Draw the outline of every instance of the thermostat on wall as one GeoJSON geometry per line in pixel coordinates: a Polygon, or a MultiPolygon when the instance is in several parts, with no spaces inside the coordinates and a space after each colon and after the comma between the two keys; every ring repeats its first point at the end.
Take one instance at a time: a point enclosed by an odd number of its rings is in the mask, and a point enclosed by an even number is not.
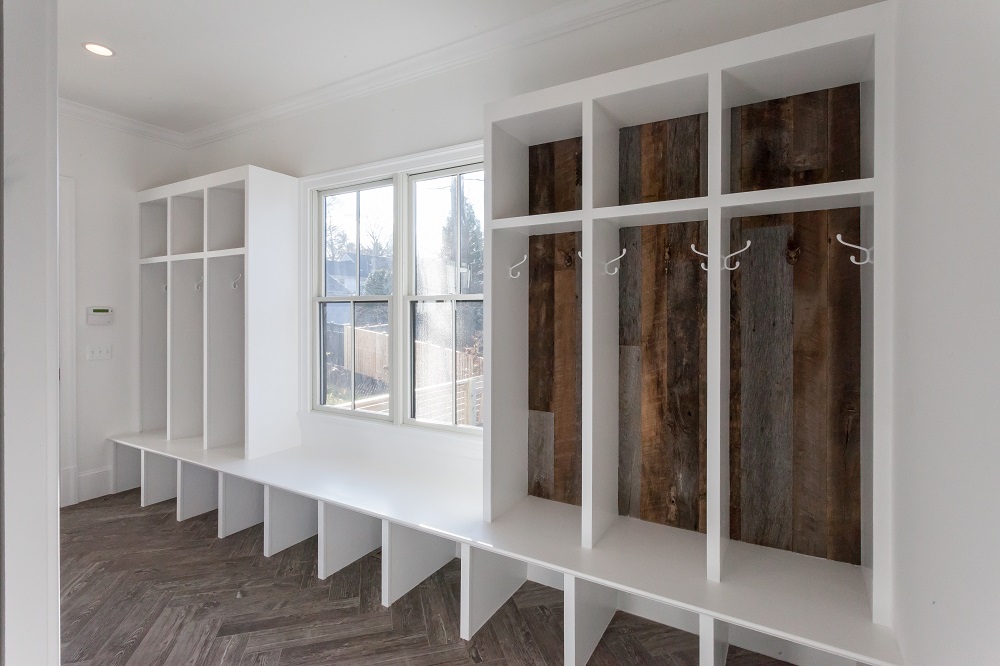
{"type": "Polygon", "coordinates": [[[113,323],[113,308],[108,306],[91,306],[87,308],[87,325],[109,325],[113,323]]]}

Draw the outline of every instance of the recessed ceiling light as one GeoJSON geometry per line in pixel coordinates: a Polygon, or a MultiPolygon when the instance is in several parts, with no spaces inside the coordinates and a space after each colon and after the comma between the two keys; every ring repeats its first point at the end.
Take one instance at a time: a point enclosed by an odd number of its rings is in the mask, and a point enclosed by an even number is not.
{"type": "Polygon", "coordinates": [[[84,43],[83,45],[86,50],[98,56],[109,57],[115,55],[114,51],[106,46],[95,43],[84,43]]]}

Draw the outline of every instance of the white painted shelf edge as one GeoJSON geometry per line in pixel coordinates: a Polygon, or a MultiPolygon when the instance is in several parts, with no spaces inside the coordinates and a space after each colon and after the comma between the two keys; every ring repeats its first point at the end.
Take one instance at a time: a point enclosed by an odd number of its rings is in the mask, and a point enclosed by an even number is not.
{"type": "Polygon", "coordinates": [[[472,459],[426,462],[403,451],[387,457],[381,449],[361,451],[330,444],[329,449],[299,447],[249,460],[242,457],[243,445],[205,449],[200,438],[166,440],[164,431],[113,436],[115,443],[198,465],[433,534],[690,611],[872,665],[899,666],[903,661],[891,630],[872,623],[861,568],[732,541],[727,552],[727,578],[719,584],[706,579],[705,535],[620,517],[593,550],[580,548],[580,507],[528,497],[492,523],[483,522],[480,460],[472,459]]]}

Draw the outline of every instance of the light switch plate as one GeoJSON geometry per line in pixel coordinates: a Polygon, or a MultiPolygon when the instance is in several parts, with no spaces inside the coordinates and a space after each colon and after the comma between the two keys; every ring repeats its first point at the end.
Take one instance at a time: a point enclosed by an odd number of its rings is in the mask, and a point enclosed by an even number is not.
{"type": "Polygon", "coordinates": [[[86,357],[88,361],[99,360],[108,360],[112,358],[113,349],[111,343],[102,343],[104,344],[88,345],[86,357]]]}

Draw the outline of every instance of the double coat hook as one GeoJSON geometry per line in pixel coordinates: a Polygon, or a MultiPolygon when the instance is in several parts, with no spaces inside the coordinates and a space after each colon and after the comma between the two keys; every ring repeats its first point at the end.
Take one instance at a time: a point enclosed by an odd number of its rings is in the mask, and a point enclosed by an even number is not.
{"type": "MultiPolygon", "coordinates": [[[[731,266],[728,264],[730,259],[744,252],[749,249],[751,245],[751,241],[747,240],[746,245],[741,249],[725,256],[722,262],[724,270],[730,271],[734,271],[740,266],[740,262],[737,260],[735,264],[731,266]]],[[[695,244],[691,244],[691,250],[696,254],[707,259],[710,256],[706,253],[703,253],[697,250],[695,244]]],[[[701,268],[706,271],[709,269],[705,262],[701,262],[701,268]]]]}
{"type": "Polygon", "coordinates": [[[616,275],[619,270],[619,266],[615,266],[613,272],[610,268],[611,264],[618,262],[626,255],[627,249],[622,249],[621,254],[615,258],[605,263],[604,270],[607,275],[616,275]]]}
{"type": "Polygon", "coordinates": [[[849,243],[843,240],[842,235],[838,233],[836,239],[843,245],[850,248],[856,249],[863,253],[863,259],[860,260],[853,255],[850,258],[851,262],[859,266],[872,263],[872,249],[849,243]]]}

